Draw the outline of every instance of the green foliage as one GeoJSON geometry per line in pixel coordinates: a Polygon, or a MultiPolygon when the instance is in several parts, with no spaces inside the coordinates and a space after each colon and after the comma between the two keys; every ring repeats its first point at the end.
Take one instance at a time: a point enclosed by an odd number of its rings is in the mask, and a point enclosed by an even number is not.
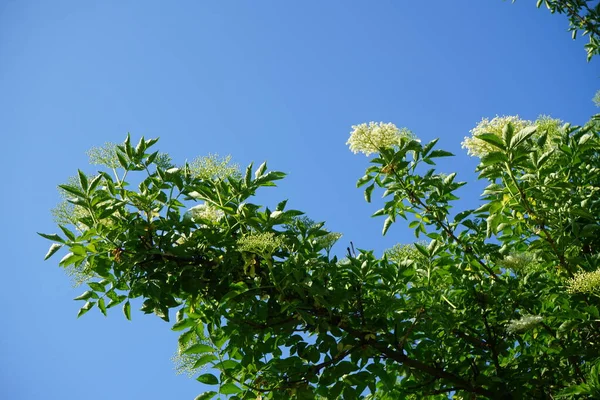
{"type": "Polygon", "coordinates": [[[170,321],[172,309],[178,309],[173,329],[182,333],[175,361],[180,371],[197,376],[198,381],[219,387],[198,397],[234,394],[238,398],[416,398],[478,395],[485,398],[549,398],[553,396],[596,395],[600,332],[596,276],[600,268],[600,202],[599,115],[582,127],[552,125],[552,135],[543,124],[525,124],[518,131],[508,118],[495,134],[475,133],[493,147],[479,147],[479,178],[488,181],[480,208],[451,214],[457,190],[466,183],[435,171],[435,159],[452,155],[406,135],[389,147],[381,147],[358,183],[370,194],[380,187],[384,194],[382,207],[374,216],[385,216],[385,230],[401,216],[420,240],[412,245],[396,245],[379,258],[371,251],[355,249],[351,243],[345,258],[330,257],[331,246],[341,237],[280,202],[273,210],[251,202],[257,190],[285,177],[281,172],[248,166],[245,174],[197,174],[186,164],[165,169],[150,150],[157,140],[142,140],[134,147],[129,138],[117,148],[120,167],[90,177],[79,171],[77,181],[60,187],[77,210],[70,225],[59,225],[61,234],[40,234],[53,242],[46,259],[64,247],[69,251],[58,264],[86,271],[86,291],[75,300],[84,301],[79,317],[95,307],[104,314],[120,303],[127,318],[131,318],[130,299],[143,298],[142,311],[170,321]]]}
{"type": "MultiPolygon", "coordinates": [[[[383,190],[382,206],[373,216],[383,216],[383,234],[401,217],[415,233],[417,243],[395,246],[379,258],[371,251],[358,249],[350,242],[343,260],[329,254],[341,235],[308,218],[301,211],[286,209],[286,199],[272,209],[251,202],[258,190],[275,185],[286,174],[250,165],[242,175],[229,159],[211,155],[176,167],[167,154],[150,151],[158,139],[107,145],[89,151],[91,163],[105,168],[90,176],[81,171],[60,188],[65,200],[53,211],[60,233],[39,235],[53,242],[44,259],[65,248],[67,252],[58,263],[87,288],[76,300],[85,302],[77,317],[95,308],[104,315],[119,304],[126,318],[131,319],[131,299],[143,299],[141,311],[154,314],[168,322],[176,309],[173,330],[181,333],[175,360],[178,369],[215,388],[196,397],[209,400],[220,394],[236,399],[343,399],[493,398],[600,398],[600,157],[600,114],[583,126],[572,126],[544,116],[534,122],[506,116],[482,121],[462,144],[479,159],[478,177],[487,182],[479,209],[453,212],[458,189],[466,184],[435,170],[436,158],[453,155],[436,147],[437,139],[424,145],[409,131],[385,123],[356,125],[348,143],[354,152],[377,153],[356,186],[365,187],[365,201],[372,202],[374,191],[383,190]]],[[[589,34],[588,59],[599,52],[599,6],[591,7],[588,1],[541,0],[553,12],[568,14],[572,31],[589,34]]]]}
{"type": "Polygon", "coordinates": [[[544,5],[551,13],[567,14],[570,25],[569,30],[572,34],[572,38],[575,39],[580,31],[582,36],[589,36],[589,42],[583,47],[586,49],[588,62],[596,55],[600,54],[600,3],[594,0],[537,0],[536,6],[539,8],[544,5]]]}

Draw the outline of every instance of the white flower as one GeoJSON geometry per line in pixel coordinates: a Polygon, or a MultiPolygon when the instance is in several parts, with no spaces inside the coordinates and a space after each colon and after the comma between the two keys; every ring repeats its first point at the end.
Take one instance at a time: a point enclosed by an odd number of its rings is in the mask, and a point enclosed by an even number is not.
{"type": "Polygon", "coordinates": [[[393,147],[399,144],[402,138],[414,138],[412,132],[405,128],[400,129],[391,123],[382,123],[371,122],[367,125],[366,123],[352,126],[353,129],[347,142],[352,152],[357,153],[361,152],[368,156],[373,153],[378,153],[380,149],[393,147]]]}
{"type": "Polygon", "coordinates": [[[466,148],[469,155],[474,156],[481,157],[493,151],[497,151],[499,150],[492,145],[477,138],[477,136],[486,133],[491,133],[501,138],[503,134],[503,128],[510,123],[513,126],[514,132],[518,132],[524,128],[533,125],[531,121],[521,119],[517,116],[497,116],[491,120],[485,118],[474,128],[470,131],[472,135],[471,137],[465,137],[461,147],[466,148]]]}
{"type": "Polygon", "coordinates": [[[223,211],[218,209],[210,204],[205,203],[198,205],[191,208],[186,212],[186,217],[191,219],[195,222],[202,221],[209,221],[215,223],[217,223],[224,215],[223,211]]]}
{"type": "Polygon", "coordinates": [[[521,317],[521,319],[517,320],[511,320],[506,329],[509,333],[514,333],[528,330],[538,325],[543,321],[543,317],[535,315],[526,315],[521,317]]]}

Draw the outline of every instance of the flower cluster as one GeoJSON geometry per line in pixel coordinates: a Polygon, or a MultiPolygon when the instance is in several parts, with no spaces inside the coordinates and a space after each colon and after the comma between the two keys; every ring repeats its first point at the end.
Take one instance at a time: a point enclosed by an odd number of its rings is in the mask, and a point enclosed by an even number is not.
{"type": "Polygon", "coordinates": [[[513,333],[525,331],[533,328],[538,325],[543,321],[543,317],[535,315],[524,315],[518,320],[511,320],[509,324],[508,324],[506,328],[509,333],[513,333]]]}
{"type": "Polygon", "coordinates": [[[567,291],[570,293],[588,293],[586,294],[600,293],[600,269],[592,272],[581,272],[577,274],[572,278],[568,282],[568,286],[567,291]]]}
{"type": "Polygon", "coordinates": [[[511,253],[502,260],[498,262],[501,267],[526,274],[533,271],[538,264],[537,260],[534,254],[526,252],[524,253],[511,253]]]}
{"type": "Polygon", "coordinates": [[[237,243],[239,247],[239,251],[243,251],[257,254],[266,257],[270,256],[278,249],[284,246],[282,238],[276,236],[271,232],[266,232],[264,233],[252,233],[244,236],[238,239],[237,243]]]}
{"type": "Polygon", "coordinates": [[[485,118],[474,128],[469,132],[473,135],[470,137],[465,137],[461,147],[466,148],[469,155],[474,156],[481,157],[493,151],[497,151],[498,149],[482,140],[477,138],[477,136],[486,133],[491,133],[496,135],[502,137],[503,130],[506,125],[511,124],[515,132],[517,132],[524,128],[532,125],[532,121],[523,120],[516,116],[498,116],[490,120],[485,118]]]}
{"type": "Polygon", "coordinates": [[[201,353],[185,354],[184,351],[192,346],[198,344],[211,345],[207,338],[203,337],[199,337],[196,335],[188,335],[185,340],[179,342],[178,349],[172,359],[175,365],[176,374],[184,374],[190,377],[192,377],[201,371],[207,368],[207,366],[203,366],[202,368],[198,369],[194,367],[197,361],[206,355],[206,353],[201,353]]]}
{"type": "MultiPolygon", "coordinates": [[[[537,126],[537,131],[534,137],[538,137],[545,133],[551,138],[559,135],[562,122],[561,120],[541,115],[536,121],[524,120],[519,118],[519,116],[508,116],[496,117],[491,120],[485,118],[474,128],[469,132],[473,135],[465,137],[462,143],[462,147],[466,149],[469,155],[478,157],[480,158],[493,151],[499,150],[492,145],[476,137],[482,134],[488,133],[494,134],[499,137],[502,137],[504,128],[510,123],[515,133],[529,126],[537,126]]],[[[548,139],[543,150],[547,150],[553,144],[548,139]]]]}
{"type": "Polygon", "coordinates": [[[189,218],[195,222],[206,221],[214,223],[217,223],[220,219],[224,217],[223,211],[207,203],[202,204],[198,205],[191,208],[186,212],[186,217],[189,218]]]}
{"type": "Polygon", "coordinates": [[[347,142],[352,152],[357,153],[361,152],[368,156],[373,153],[378,153],[380,149],[393,147],[399,144],[402,138],[414,138],[413,132],[405,128],[398,129],[393,123],[382,123],[371,122],[368,124],[364,123],[359,125],[352,126],[353,129],[347,142]]]}
{"type": "Polygon", "coordinates": [[[192,174],[194,177],[206,180],[224,180],[231,176],[235,177],[240,176],[239,167],[237,164],[231,164],[231,156],[220,157],[216,154],[210,154],[207,156],[197,158],[190,163],[190,167],[192,174]]]}

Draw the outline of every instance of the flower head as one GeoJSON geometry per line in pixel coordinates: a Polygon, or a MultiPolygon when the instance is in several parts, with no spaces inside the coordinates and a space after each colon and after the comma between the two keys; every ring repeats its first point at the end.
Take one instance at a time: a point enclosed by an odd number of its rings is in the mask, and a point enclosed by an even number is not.
{"type": "Polygon", "coordinates": [[[600,269],[592,272],[581,272],[577,274],[572,278],[568,282],[568,287],[567,291],[570,293],[585,293],[589,294],[596,293],[600,293],[600,269]]]}
{"type": "Polygon", "coordinates": [[[199,178],[206,180],[224,180],[231,176],[236,177],[240,175],[239,166],[231,163],[231,156],[221,157],[216,154],[209,154],[208,156],[196,158],[195,160],[190,163],[190,168],[193,176],[199,178]]]}
{"type": "Polygon", "coordinates": [[[239,251],[243,251],[258,254],[265,257],[270,257],[273,253],[284,245],[283,240],[279,237],[275,236],[273,232],[266,232],[262,233],[251,233],[240,238],[237,242],[239,247],[239,251]]]}
{"type": "Polygon", "coordinates": [[[518,320],[511,320],[506,329],[509,333],[513,333],[525,331],[531,329],[539,324],[543,321],[543,317],[535,315],[524,315],[518,320]]]}
{"type": "Polygon", "coordinates": [[[393,147],[399,144],[402,138],[413,138],[414,136],[411,131],[405,128],[398,129],[393,123],[382,123],[371,122],[368,124],[364,123],[359,125],[352,126],[353,129],[347,142],[352,152],[357,153],[361,152],[368,156],[373,153],[378,153],[380,149],[393,147]]]}
{"type": "Polygon", "coordinates": [[[202,204],[198,205],[191,208],[186,212],[186,217],[189,218],[195,222],[202,221],[209,221],[213,223],[217,223],[224,215],[223,211],[207,203],[202,204]]]}
{"type": "Polygon", "coordinates": [[[486,133],[492,133],[499,137],[502,137],[504,127],[510,123],[513,127],[514,131],[517,132],[524,128],[533,125],[531,121],[521,119],[517,116],[498,116],[490,120],[485,118],[474,128],[470,131],[472,135],[471,137],[465,137],[461,147],[466,148],[469,155],[474,156],[481,157],[493,151],[497,151],[497,149],[492,145],[477,138],[477,136],[486,133]]]}

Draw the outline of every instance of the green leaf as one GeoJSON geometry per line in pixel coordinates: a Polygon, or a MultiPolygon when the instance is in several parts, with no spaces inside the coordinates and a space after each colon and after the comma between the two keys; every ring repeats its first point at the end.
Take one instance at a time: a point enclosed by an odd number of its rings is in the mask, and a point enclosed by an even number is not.
{"type": "Polygon", "coordinates": [[[491,133],[484,133],[474,136],[477,138],[502,150],[506,150],[506,147],[502,139],[495,134],[491,133]]]}
{"type": "Polygon", "coordinates": [[[97,302],[89,301],[78,311],[77,318],[81,317],[83,315],[89,311],[96,303],[97,302]]]}
{"type": "Polygon", "coordinates": [[[59,185],[58,187],[62,189],[68,193],[73,195],[81,199],[85,199],[87,198],[86,194],[80,191],[79,188],[69,185],[59,185]]]}
{"type": "Polygon", "coordinates": [[[210,362],[218,360],[218,357],[213,354],[206,354],[197,359],[197,360],[194,364],[193,369],[196,369],[202,367],[210,362]]]}
{"type": "Polygon", "coordinates": [[[228,395],[238,393],[242,391],[238,386],[232,383],[225,383],[227,384],[223,384],[220,388],[220,393],[223,394],[228,395]]]}
{"type": "Polygon", "coordinates": [[[259,166],[255,173],[255,179],[257,179],[262,176],[265,171],[267,167],[267,165],[266,161],[259,166]]]}
{"type": "Polygon", "coordinates": [[[537,131],[537,126],[528,126],[519,131],[518,133],[511,138],[509,146],[511,148],[515,148],[528,139],[537,131]]]}
{"type": "Polygon", "coordinates": [[[500,163],[507,162],[508,160],[507,156],[503,153],[501,152],[490,152],[482,157],[481,160],[481,165],[484,166],[489,166],[500,163]]]}
{"type": "Polygon", "coordinates": [[[367,174],[368,175],[365,175],[358,180],[356,184],[356,187],[359,188],[367,183],[373,179],[372,176],[367,174]]]}
{"type": "Polygon", "coordinates": [[[450,157],[455,155],[453,153],[443,150],[434,150],[429,154],[428,158],[429,158],[450,157]]]}
{"type": "Polygon", "coordinates": [[[129,164],[124,154],[119,151],[116,152],[117,158],[118,160],[123,169],[125,169],[127,170],[129,166],[129,164]]]}
{"type": "Polygon", "coordinates": [[[183,320],[176,322],[171,329],[171,330],[176,331],[180,331],[192,326],[194,326],[197,322],[192,319],[183,319],[183,320]]]}
{"type": "Polygon", "coordinates": [[[87,300],[93,296],[95,292],[87,290],[89,291],[87,291],[75,298],[73,299],[76,300],[87,300]]]}
{"type": "Polygon", "coordinates": [[[252,162],[246,169],[244,180],[245,186],[248,187],[250,186],[252,181],[251,178],[251,176],[253,164],[252,162]]]}
{"type": "Polygon", "coordinates": [[[107,316],[106,307],[105,303],[104,298],[100,298],[97,303],[100,310],[104,316],[107,316]]]}
{"type": "Polygon", "coordinates": [[[206,373],[196,378],[196,380],[202,383],[209,385],[214,385],[218,384],[218,380],[216,376],[212,374],[208,373],[206,373]]]}
{"type": "Polygon", "coordinates": [[[86,175],[80,170],[78,170],[78,174],[79,180],[80,185],[84,193],[88,191],[88,180],[86,175]]]}
{"type": "Polygon", "coordinates": [[[382,231],[382,235],[385,236],[390,227],[394,221],[394,219],[392,216],[388,216],[384,222],[382,231]]]}
{"type": "Polygon", "coordinates": [[[505,144],[505,145],[510,143],[512,139],[514,132],[514,128],[513,124],[509,122],[503,128],[503,138],[502,138],[505,144]]]}
{"type": "Polygon", "coordinates": [[[88,193],[90,193],[94,191],[104,176],[102,174],[98,174],[90,181],[88,189],[88,193]]]}
{"type": "Polygon", "coordinates": [[[105,289],[104,285],[103,285],[98,282],[90,282],[89,281],[88,286],[95,291],[100,292],[104,292],[105,290],[105,289]]]}
{"type": "Polygon", "coordinates": [[[65,267],[75,263],[77,261],[81,259],[82,259],[82,257],[71,252],[70,252],[64,256],[59,262],[59,266],[65,267]]]}
{"type": "Polygon", "coordinates": [[[65,243],[65,242],[59,235],[55,234],[46,234],[38,232],[37,233],[37,234],[49,240],[55,241],[61,243],[65,243]]]}
{"type": "Polygon", "coordinates": [[[371,201],[371,195],[374,188],[374,184],[370,184],[365,190],[364,195],[365,199],[369,204],[371,201]]]}
{"type": "Polygon", "coordinates": [[[53,243],[50,247],[44,258],[44,260],[47,260],[61,248],[63,247],[63,244],[53,243]]]}
{"type": "Polygon", "coordinates": [[[195,354],[208,353],[212,353],[215,349],[211,346],[199,343],[193,345],[184,351],[183,354],[195,354]]]}
{"type": "Polygon", "coordinates": [[[430,256],[429,251],[425,247],[418,243],[414,243],[415,248],[424,256],[427,258],[431,257],[430,256]]]}
{"type": "Polygon", "coordinates": [[[218,392],[212,391],[207,391],[209,392],[205,392],[197,396],[194,400],[209,400],[213,398],[217,393],[218,392]]]}
{"type": "Polygon", "coordinates": [[[129,301],[127,301],[123,306],[123,310],[124,314],[128,320],[131,320],[131,306],[129,301]]]}

